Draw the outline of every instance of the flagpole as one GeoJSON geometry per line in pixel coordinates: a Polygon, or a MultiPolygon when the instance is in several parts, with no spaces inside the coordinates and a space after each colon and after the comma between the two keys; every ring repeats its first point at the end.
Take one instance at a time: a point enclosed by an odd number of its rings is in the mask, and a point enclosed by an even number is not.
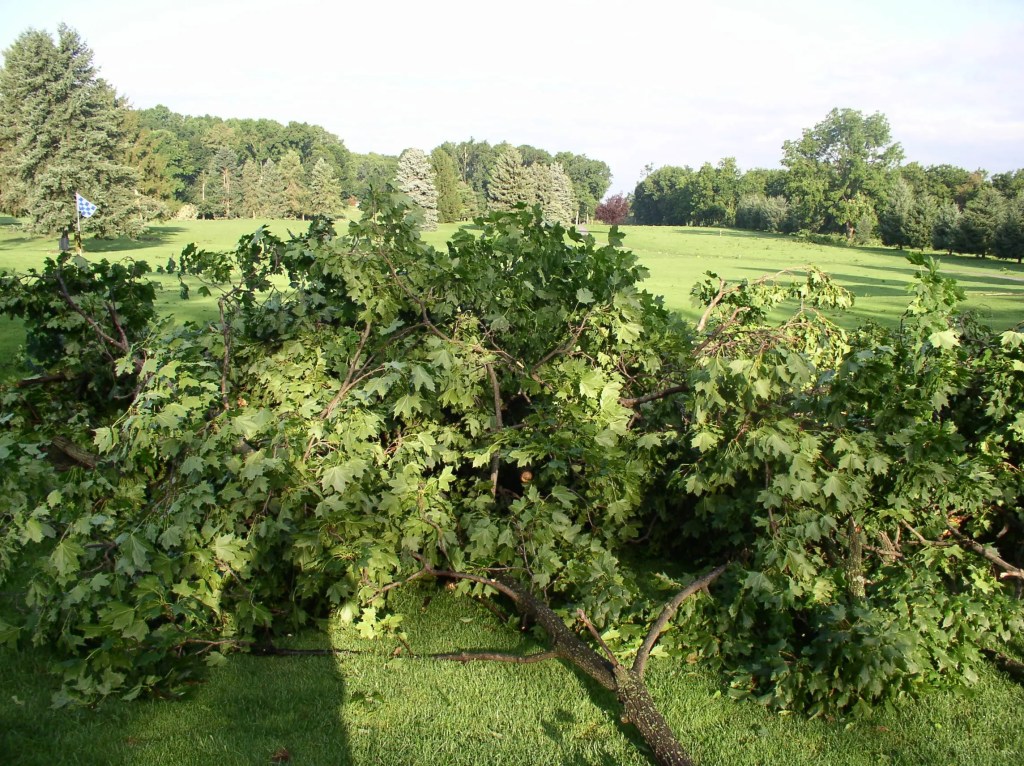
{"type": "Polygon", "coordinates": [[[78,203],[79,194],[76,190],[75,204],[76,214],[76,227],[77,231],[76,242],[76,254],[81,256],[83,253],[81,230],[81,214],[78,203]]]}

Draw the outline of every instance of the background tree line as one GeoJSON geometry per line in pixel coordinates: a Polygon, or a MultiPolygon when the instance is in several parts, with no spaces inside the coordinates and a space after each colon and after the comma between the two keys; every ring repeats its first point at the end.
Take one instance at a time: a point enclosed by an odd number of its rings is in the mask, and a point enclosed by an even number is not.
{"type": "Polygon", "coordinates": [[[649,166],[630,199],[633,222],[650,225],[720,225],[774,232],[823,234],[858,243],[880,240],[885,245],[1004,257],[1019,260],[1024,256],[1024,169],[990,175],[984,170],[971,171],[948,164],[924,166],[914,161],[903,165],[903,148],[892,139],[888,122],[883,114],[866,115],[853,109],[833,109],[822,122],[804,131],[799,140],[784,142],[780,169],[753,169],[742,173],[732,157],[699,168],[667,166],[655,169],[649,166]]]}
{"type": "Polygon", "coordinates": [[[427,163],[416,166],[425,176],[414,181],[396,156],[351,153],[341,138],[320,126],[297,122],[181,115],[162,105],[137,111],[97,74],[92,52],[74,30],[62,24],[55,40],[47,31],[26,30],[5,53],[0,84],[0,205],[6,212],[30,218],[29,227],[48,234],[75,225],[75,216],[69,201],[77,190],[99,205],[99,213],[87,223],[93,233],[138,235],[150,219],[174,215],[219,218],[252,217],[305,217],[316,214],[334,214],[366,197],[371,187],[395,181],[403,190],[433,188],[424,198],[414,196],[421,207],[430,198],[428,218],[447,222],[469,219],[485,211],[508,209],[518,202],[540,205],[549,219],[567,221],[589,220],[611,182],[608,164],[566,151],[553,155],[541,148],[474,141],[447,142],[433,150],[427,163]]]}

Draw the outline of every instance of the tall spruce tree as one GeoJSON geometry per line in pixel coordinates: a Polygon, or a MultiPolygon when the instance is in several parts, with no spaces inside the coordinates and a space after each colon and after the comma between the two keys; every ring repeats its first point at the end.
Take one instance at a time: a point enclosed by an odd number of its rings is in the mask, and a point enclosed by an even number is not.
{"type": "Polygon", "coordinates": [[[6,211],[27,216],[30,230],[46,234],[72,228],[76,222],[75,195],[77,191],[99,206],[96,214],[83,222],[83,229],[103,236],[138,235],[146,225],[135,192],[137,174],[127,163],[131,140],[125,127],[128,110],[111,86],[97,76],[92,52],[73,29],[61,24],[56,42],[46,31],[29,30],[21,34],[4,55],[4,65],[0,73],[0,200],[6,211]]]}
{"type": "Polygon", "coordinates": [[[423,214],[422,229],[433,230],[437,228],[438,218],[438,192],[434,182],[434,172],[429,159],[421,149],[409,148],[400,154],[396,175],[396,179],[399,190],[410,197],[423,214]]]}
{"type": "Polygon", "coordinates": [[[290,217],[304,217],[308,203],[309,191],[304,180],[304,171],[299,152],[293,149],[285,153],[278,164],[278,172],[281,178],[282,186],[282,198],[283,214],[290,217]]]}
{"type": "Polygon", "coordinates": [[[439,222],[445,223],[458,221],[463,219],[463,198],[457,166],[451,155],[442,146],[433,150],[430,158],[433,171],[435,187],[437,192],[437,209],[439,222]]]}
{"type": "Polygon", "coordinates": [[[527,184],[526,173],[519,151],[513,147],[507,146],[497,157],[490,170],[490,178],[487,187],[487,199],[488,207],[492,210],[505,211],[513,209],[517,203],[526,201],[527,184]]]}
{"type": "Polygon", "coordinates": [[[549,174],[551,187],[550,198],[550,217],[554,220],[567,224],[571,223],[575,217],[577,205],[572,182],[561,163],[556,161],[549,166],[549,174]]]}
{"type": "Polygon", "coordinates": [[[339,183],[332,166],[324,159],[320,158],[316,162],[310,173],[309,190],[309,210],[315,215],[334,216],[341,207],[340,190],[339,183]]]}

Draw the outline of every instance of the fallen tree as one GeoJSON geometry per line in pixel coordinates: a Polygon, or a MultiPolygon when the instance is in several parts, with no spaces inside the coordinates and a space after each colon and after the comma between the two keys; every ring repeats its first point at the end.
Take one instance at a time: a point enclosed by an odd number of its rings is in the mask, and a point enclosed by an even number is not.
{"type": "Polygon", "coordinates": [[[11,501],[1,517],[0,565],[32,564],[23,625],[0,625],[0,640],[52,642],[67,654],[59,702],[176,689],[206,663],[334,610],[370,640],[402,631],[388,594],[413,578],[446,576],[463,592],[503,597],[544,629],[556,656],[613,690],[661,763],[686,763],[686,754],[649,699],[642,674],[653,649],[717,667],[731,696],[813,714],[860,708],[932,685],[964,681],[1022,625],[1016,590],[1022,555],[1023,334],[990,332],[957,310],[958,289],[923,258],[903,326],[842,330],[827,315],[849,304],[850,296],[814,268],[730,286],[712,274],[694,293],[707,310],[695,326],[684,324],[638,286],[645,273],[612,228],[607,246],[524,210],[494,216],[454,235],[445,251],[423,244],[406,201],[383,196],[342,236],[324,219],[285,241],[260,229],[228,254],[187,249],[180,258],[182,290],[218,293],[218,317],[202,325],[154,325],[139,268],[56,260],[38,274],[4,278],[4,310],[27,320],[38,369],[30,380],[5,390],[0,488],[11,501]],[[641,547],[666,570],[642,575],[626,561],[641,547]],[[687,598],[715,580],[715,598],[687,598]]]}

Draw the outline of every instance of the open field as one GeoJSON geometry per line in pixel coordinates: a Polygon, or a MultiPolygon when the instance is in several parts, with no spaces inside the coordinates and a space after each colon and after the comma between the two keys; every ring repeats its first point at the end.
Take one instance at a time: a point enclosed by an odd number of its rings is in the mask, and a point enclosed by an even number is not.
{"type": "MultiPolygon", "coordinates": [[[[712,270],[727,280],[752,279],[768,273],[814,265],[828,273],[857,296],[855,306],[841,322],[852,326],[868,319],[895,325],[908,302],[907,287],[912,279],[912,269],[900,251],[881,247],[844,247],[813,244],[786,236],[724,229],[626,226],[625,247],[634,251],[650,272],[645,288],[664,297],[667,306],[695,320],[700,314],[688,295],[692,286],[712,270]]],[[[87,239],[85,245],[88,257],[131,257],[148,262],[155,269],[173,257],[176,261],[182,249],[191,241],[201,248],[219,250],[232,249],[239,238],[253,231],[262,221],[238,219],[210,221],[178,221],[155,225],[140,241],[87,239]]],[[[977,310],[992,327],[1004,330],[1024,320],[1024,266],[1008,261],[933,253],[940,261],[945,274],[955,277],[968,295],[967,305],[977,310]]],[[[56,241],[23,235],[15,219],[0,217],[0,269],[20,271],[39,265],[47,255],[56,255],[56,241]]],[[[194,297],[186,302],[179,299],[177,276],[152,274],[161,287],[157,309],[185,320],[211,316],[216,306],[213,298],[194,297]]],[[[23,339],[19,324],[0,318],[0,360],[11,360],[23,339]]],[[[265,223],[273,232],[283,237],[306,228],[302,221],[278,220],[265,223]]],[[[440,248],[459,225],[446,224],[425,235],[426,240],[440,248]]],[[[602,242],[609,227],[595,224],[589,230],[602,242]]]]}

